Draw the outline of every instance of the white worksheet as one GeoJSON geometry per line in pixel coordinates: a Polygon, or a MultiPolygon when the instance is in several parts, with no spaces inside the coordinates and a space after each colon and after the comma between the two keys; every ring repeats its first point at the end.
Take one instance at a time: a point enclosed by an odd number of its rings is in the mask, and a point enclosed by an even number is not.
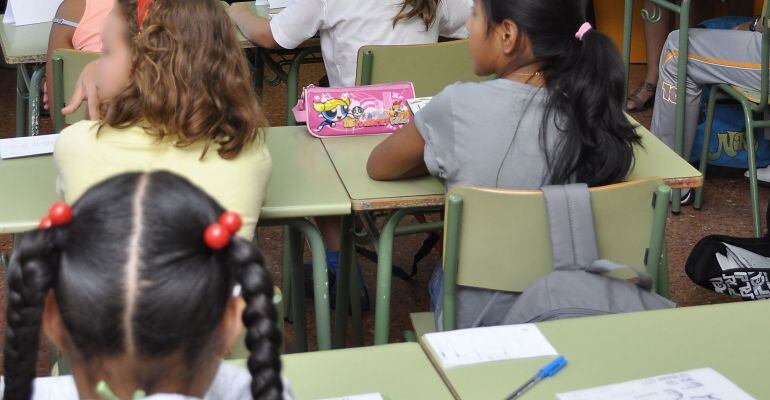
{"type": "Polygon", "coordinates": [[[53,152],[55,142],[59,135],[57,134],[50,134],[48,135],[43,135],[4,139],[0,139],[0,158],[7,159],[54,153],[53,152]]]}
{"type": "Polygon", "coordinates": [[[558,354],[541,332],[534,324],[501,326],[477,328],[425,334],[424,338],[431,348],[444,368],[488,362],[546,356],[554,356],[558,354]]]}
{"type": "Polygon", "coordinates": [[[431,101],[432,97],[419,97],[421,98],[407,99],[407,101],[408,105],[411,110],[413,114],[416,114],[419,110],[423,108],[431,101]]]}
{"type": "Polygon", "coordinates": [[[285,8],[290,4],[291,0],[268,0],[269,4],[269,7],[272,9],[281,8],[285,8]]]}
{"type": "Polygon", "coordinates": [[[324,399],[325,400],[384,400],[380,393],[370,393],[368,394],[354,395],[334,398],[324,399]]]}
{"type": "Polygon", "coordinates": [[[703,368],[673,374],[665,375],[594,388],[558,394],[558,400],[756,400],[716,371],[710,368],[703,368]]]}
{"type": "Polygon", "coordinates": [[[12,24],[17,26],[34,24],[46,22],[51,22],[55,16],[59,6],[63,0],[8,0],[7,6],[4,14],[3,23],[12,24]]]}

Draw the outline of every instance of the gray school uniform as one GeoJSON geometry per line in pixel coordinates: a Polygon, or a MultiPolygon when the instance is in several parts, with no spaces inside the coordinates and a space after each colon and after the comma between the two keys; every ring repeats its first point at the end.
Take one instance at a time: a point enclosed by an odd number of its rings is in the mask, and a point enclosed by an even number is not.
{"type": "MultiPolygon", "coordinates": [[[[726,83],[752,90],[760,90],[761,42],[761,33],[744,31],[707,29],[690,29],[687,67],[685,109],[684,150],[684,158],[690,158],[698,123],[702,90],[704,85],[716,83],[726,83]]],[[[677,70],[680,57],[678,45],[680,31],[674,31],[669,35],[661,55],[660,64],[660,76],[657,89],[651,131],[671,148],[675,148],[675,116],[676,112],[677,70]]]]}
{"type": "MultiPolygon", "coordinates": [[[[546,90],[504,79],[497,79],[479,83],[458,83],[448,86],[415,115],[415,124],[425,142],[424,159],[431,174],[444,180],[447,186],[463,185],[515,189],[538,189],[548,181],[547,165],[540,134],[546,97],[546,90]]],[[[551,121],[546,131],[547,147],[550,148],[560,133],[551,121]]]]}
{"type": "MultiPolygon", "coordinates": [[[[415,124],[425,142],[424,159],[430,173],[444,180],[449,188],[459,185],[525,190],[537,189],[550,182],[546,159],[546,151],[550,152],[560,135],[551,117],[545,132],[545,143],[541,139],[541,129],[547,93],[544,89],[503,79],[498,79],[479,83],[460,83],[448,86],[415,115],[415,124]]],[[[520,294],[464,287],[457,289],[457,313],[456,320],[458,328],[498,325],[502,322],[495,318],[504,316],[507,304],[512,304],[520,294]],[[498,313],[489,307],[501,307],[498,313]]],[[[440,266],[435,271],[429,286],[432,308],[436,314],[437,326],[441,327],[441,304],[443,272],[440,266]]]]}

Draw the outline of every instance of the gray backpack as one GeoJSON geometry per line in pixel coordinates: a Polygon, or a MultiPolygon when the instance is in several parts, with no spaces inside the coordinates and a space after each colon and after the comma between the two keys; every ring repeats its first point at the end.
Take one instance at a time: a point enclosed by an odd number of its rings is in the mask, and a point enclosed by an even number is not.
{"type": "Polygon", "coordinates": [[[675,307],[674,303],[652,292],[652,277],[631,267],[599,259],[589,189],[584,183],[563,186],[551,186],[543,188],[549,222],[553,261],[553,272],[535,282],[522,293],[513,293],[466,288],[458,288],[457,311],[458,328],[527,323],[567,318],[642,311],[675,307]],[[635,283],[606,275],[617,270],[630,270],[639,278],[635,283]]]}

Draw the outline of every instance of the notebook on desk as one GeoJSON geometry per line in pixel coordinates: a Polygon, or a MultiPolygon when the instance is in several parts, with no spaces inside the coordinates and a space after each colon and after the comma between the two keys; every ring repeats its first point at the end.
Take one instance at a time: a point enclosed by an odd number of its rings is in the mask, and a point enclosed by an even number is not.
{"type": "Polygon", "coordinates": [[[51,22],[55,15],[62,0],[8,0],[5,12],[3,19],[3,23],[10,24],[17,26],[28,25],[47,22],[51,22]]]}

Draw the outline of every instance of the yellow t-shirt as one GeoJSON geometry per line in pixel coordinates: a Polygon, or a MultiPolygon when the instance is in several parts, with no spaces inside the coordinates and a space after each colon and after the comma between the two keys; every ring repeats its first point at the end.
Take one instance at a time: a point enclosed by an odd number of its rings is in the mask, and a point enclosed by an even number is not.
{"type": "Polygon", "coordinates": [[[272,163],[266,144],[246,146],[236,158],[227,160],[220,157],[215,146],[211,146],[202,160],[200,159],[205,143],[196,143],[187,147],[175,147],[173,138],[167,138],[161,141],[145,132],[142,127],[131,127],[123,130],[105,126],[97,139],[98,121],[81,121],[65,129],[55,143],[54,156],[58,170],[58,191],[65,201],[71,204],[78,200],[91,186],[116,175],[129,172],[144,172],[164,170],[183,176],[205,191],[225,208],[240,213],[244,223],[239,235],[249,240],[253,237],[272,171],[272,163]]]}

